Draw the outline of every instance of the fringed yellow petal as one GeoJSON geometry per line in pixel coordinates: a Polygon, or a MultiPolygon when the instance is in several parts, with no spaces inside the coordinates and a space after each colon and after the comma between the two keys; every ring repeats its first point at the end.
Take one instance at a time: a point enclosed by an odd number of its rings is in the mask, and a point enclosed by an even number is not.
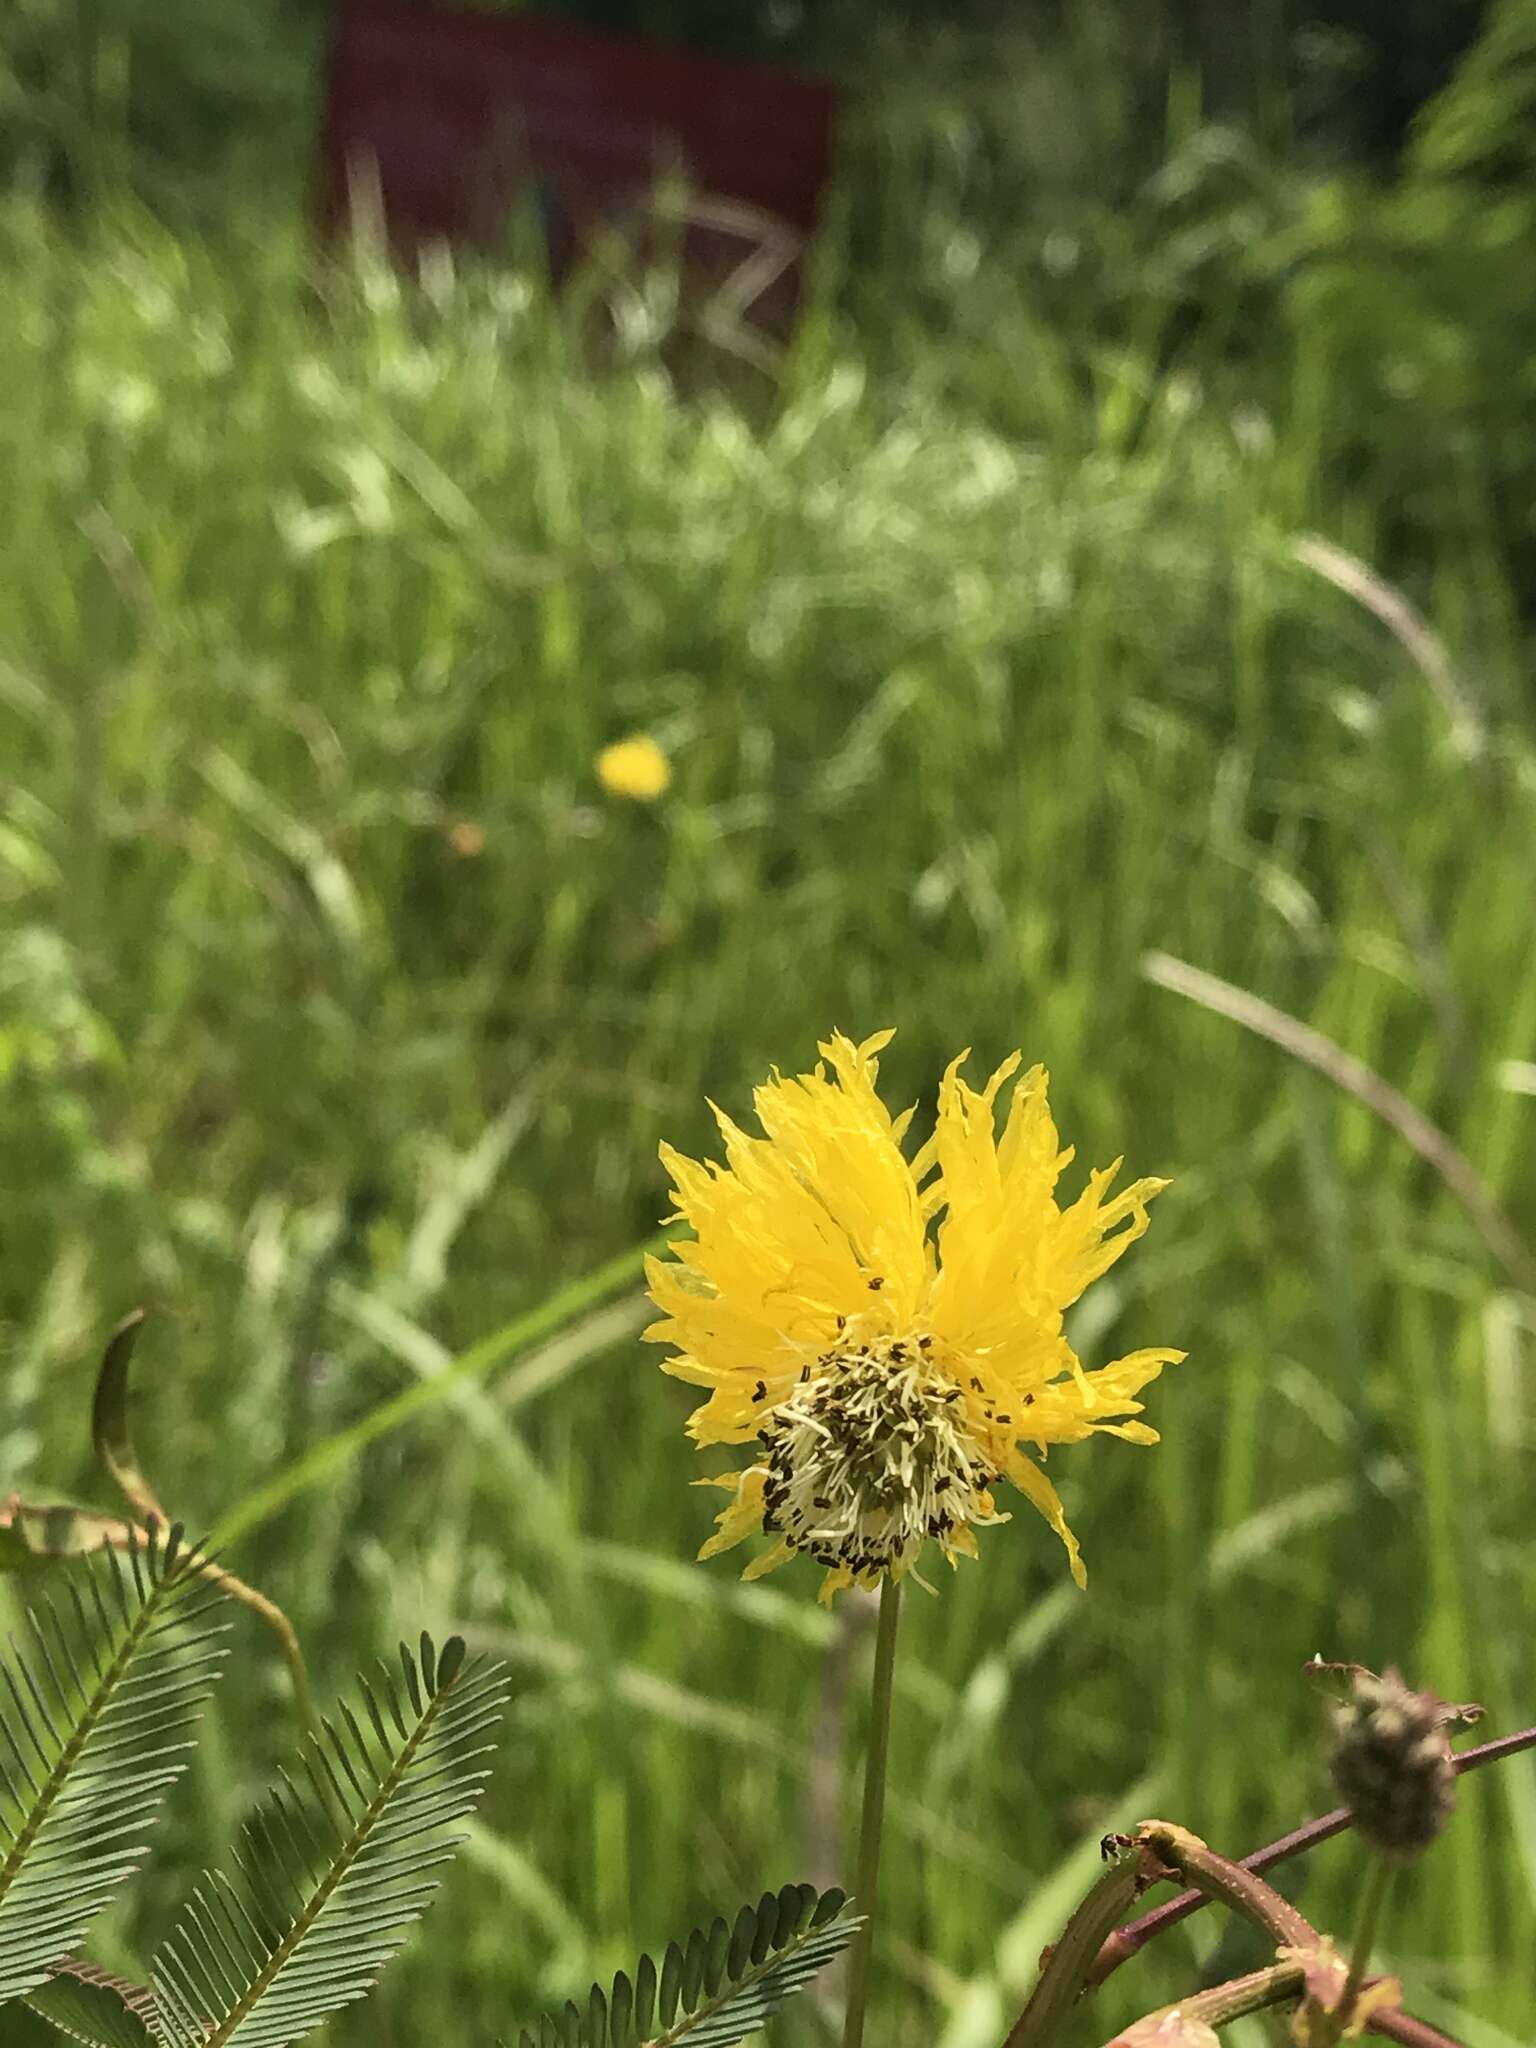
{"type": "MultiPolygon", "coordinates": [[[[760,1143],[776,1152],[804,1198],[818,1204],[825,1223],[853,1256],[863,1288],[878,1280],[882,1311],[890,1324],[911,1326],[927,1278],[924,1221],[911,1166],[902,1154],[896,1124],[876,1092],[877,1053],[893,1035],[886,1031],[857,1046],[839,1033],[818,1048],[830,1067],[787,1081],[777,1076],[754,1093],[754,1106],[766,1136],[760,1143]]],[[[850,1314],[868,1305],[856,1298],[838,1306],[850,1314]]]]}
{"type": "Polygon", "coordinates": [[[670,1376],[690,1384],[713,1388],[731,1376],[725,1368],[705,1365],[687,1353],[679,1352],[662,1361],[662,1370],[670,1376]]]}
{"type": "Polygon", "coordinates": [[[1124,1435],[1132,1442],[1149,1443],[1158,1439],[1145,1425],[1128,1423],[1125,1418],[1140,1413],[1142,1405],[1135,1395],[1167,1365],[1183,1361],[1184,1353],[1170,1350],[1144,1350],[1127,1356],[1093,1372],[1085,1371],[1074,1357],[1071,1361],[1071,1378],[1035,1389],[1019,1413],[1020,1435],[1039,1445],[1079,1442],[1096,1432],[1124,1435]]]}
{"type": "Polygon", "coordinates": [[[1067,1524],[1063,1507],[1054,1487],[1042,1471],[1021,1454],[1015,1453],[1008,1461],[1007,1476],[1045,1517],[1066,1547],[1071,1574],[1081,1590],[1086,1588],[1086,1574],[1075,1537],[1067,1524]]]}
{"type": "Polygon", "coordinates": [[[962,1349],[988,1354],[1024,1341],[1050,1341],[1059,1331],[1059,1304],[1052,1284],[1051,1237],[1059,1221],[1053,1191],[1065,1158],[1047,1108],[1045,1070],[1034,1067],[1014,1087],[1001,1147],[995,1130],[997,1097],[1020,1063],[1017,1054],[994,1072],[981,1092],[971,1089],[952,1062],[942,1082],[932,1151],[939,1178],[927,1192],[936,1212],[943,1211],[938,1235],[939,1271],[930,1308],[934,1327],[962,1349]]]}
{"type": "Polygon", "coordinates": [[[1087,1375],[1088,1383],[1100,1405],[1107,1405],[1110,1399],[1129,1397],[1158,1377],[1165,1366],[1184,1362],[1188,1354],[1179,1349],[1149,1348],[1128,1354],[1087,1375]]]}
{"type": "Polygon", "coordinates": [[[828,1041],[818,1041],[817,1052],[841,1074],[850,1074],[873,1092],[878,1075],[878,1055],[895,1039],[895,1027],[886,1027],[856,1044],[840,1032],[834,1031],[828,1041]]]}
{"type": "Polygon", "coordinates": [[[717,1386],[728,1373],[749,1379],[829,1346],[845,1323],[859,1316],[886,1331],[911,1325],[927,1277],[921,1205],[893,1121],[875,1092],[876,1053],[889,1033],[857,1045],[839,1036],[822,1048],[833,1068],[788,1081],[776,1076],[755,1094],[765,1137],[753,1138],[717,1109],[726,1155],[725,1167],[704,1167],[663,1146],[661,1156],[673,1179],[677,1216],[697,1234],[673,1247],[673,1258],[648,1265],[649,1288],[665,1316],[647,1335],[673,1344],[692,1361],[679,1375],[717,1386]]]}
{"type": "MultiPolygon", "coordinates": [[[[995,1133],[995,1099],[1018,1062],[1010,1060],[996,1071],[981,1094],[971,1089],[952,1064],[941,1087],[939,1118],[930,1153],[939,1177],[925,1192],[931,1211],[943,1215],[939,1239],[940,1269],[933,1301],[934,1326],[959,1345],[999,1357],[1033,1341],[1036,1348],[1059,1334],[1061,1312],[1147,1228],[1146,1203],[1165,1183],[1144,1179],[1111,1201],[1105,1198],[1118,1166],[1091,1174],[1086,1192],[1064,1212],[1055,1201],[1055,1185],[1073,1153],[1062,1148],[1048,1108],[1045,1070],[1033,1068],[1014,1087],[1001,1140],[995,1133]]],[[[1022,1384],[1023,1368],[1010,1357],[1010,1368],[1022,1384]]]]}
{"type": "Polygon", "coordinates": [[[716,1517],[716,1532],[702,1547],[698,1554],[703,1561],[734,1547],[761,1525],[766,1472],[761,1468],[752,1468],[738,1476],[737,1499],[716,1517]]]}
{"type": "Polygon", "coordinates": [[[1143,1388],[1160,1375],[1165,1365],[1182,1362],[1186,1354],[1175,1350],[1147,1349],[1126,1356],[1092,1372],[1081,1373],[1076,1390],[1081,1401],[1083,1418],[1091,1429],[1107,1427],[1106,1418],[1117,1418],[1140,1413],[1142,1404],[1136,1397],[1143,1388]]]}
{"type": "Polygon", "coordinates": [[[1089,1285],[1111,1267],[1149,1227],[1147,1204],[1169,1184],[1164,1179],[1142,1178],[1108,1202],[1102,1200],[1122,1164],[1117,1160],[1110,1168],[1091,1174],[1088,1188],[1061,1217],[1055,1250],[1057,1304],[1063,1309],[1076,1301],[1089,1285]]]}
{"type": "Polygon", "coordinates": [[[759,1435],[761,1416],[748,1399],[743,1399],[738,1382],[733,1381],[719,1389],[687,1418],[685,1429],[692,1441],[701,1448],[753,1444],[759,1435]]]}
{"type": "Polygon", "coordinates": [[[774,1543],[768,1550],[750,1562],[743,1570],[740,1576],[745,1581],[753,1581],[775,1570],[788,1561],[794,1554],[790,1545],[781,1538],[774,1543]]]}

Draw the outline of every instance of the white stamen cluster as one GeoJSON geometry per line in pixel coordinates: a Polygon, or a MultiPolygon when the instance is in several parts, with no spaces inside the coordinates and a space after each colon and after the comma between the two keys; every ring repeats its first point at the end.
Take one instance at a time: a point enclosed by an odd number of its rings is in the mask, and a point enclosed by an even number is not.
{"type": "Polygon", "coordinates": [[[840,1345],[806,1368],[799,1385],[766,1416],[759,1438],[767,1455],[763,1527],[827,1566],[846,1568],[860,1580],[912,1562],[930,1537],[941,1542],[963,1524],[1003,1521],[981,1498],[999,1480],[968,1427],[962,1389],[928,1368],[925,1342],[886,1341],[840,1345]]]}

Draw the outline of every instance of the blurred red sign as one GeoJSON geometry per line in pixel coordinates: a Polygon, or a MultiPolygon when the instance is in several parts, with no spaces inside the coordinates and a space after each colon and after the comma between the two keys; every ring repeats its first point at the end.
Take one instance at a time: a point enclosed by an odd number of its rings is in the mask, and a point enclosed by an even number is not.
{"type": "Polygon", "coordinates": [[[562,271],[604,226],[642,237],[658,182],[680,170],[687,194],[684,246],[688,270],[704,275],[727,312],[777,324],[794,302],[798,259],[813,229],[830,161],[836,95],[825,84],[782,72],[598,35],[523,16],[427,9],[404,0],[340,0],[324,130],[321,205],[328,226],[344,224],[361,194],[380,206],[391,241],[410,250],[437,239],[483,245],[496,239],[512,208],[531,195],[545,228],[554,267],[562,271]]]}

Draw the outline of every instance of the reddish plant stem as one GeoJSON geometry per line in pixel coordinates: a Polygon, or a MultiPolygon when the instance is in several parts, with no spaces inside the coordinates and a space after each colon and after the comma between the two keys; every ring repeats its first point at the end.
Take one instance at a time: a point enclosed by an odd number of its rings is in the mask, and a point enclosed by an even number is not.
{"type": "Polygon", "coordinates": [[[1404,2044],[1404,2048],[1462,2048],[1462,2044],[1437,2029],[1401,2010],[1380,2010],[1369,2017],[1364,2025],[1366,2033],[1385,2037],[1404,2044]]]}
{"type": "MultiPolygon", "coordinates": [[[[1207,1903],[1206,1894],[1192,1889],[1116,1930],[1105,1940],[1087,1977],[1085,1989],[1099,1984],[1155,1936],[1207,1903]]],[[[1269,1869],[1348,1829],[1352,1820],[1348,1810],[1341,1808],[1306,1824],[1242,1859],[1240,1867],[1256,1874],[1269,1869]]],[[[1535,1726],[1459,1753],[1453,1760],[1458,1774],[1536,1746],[1535,1726]]],[[[1425,2048],[1447,2040],[1431,2030],[1420,2036],[1399,2035],[1399,2039],[1423,2041],[1425,2048]]],[[[1385,2032],[1385,2026],[1372,2021],[1372,2031],[1385,2032]]],[[[1404,2018],[1400,2015],[1382,2015],[1381,2020],[1404,2018]]]]}

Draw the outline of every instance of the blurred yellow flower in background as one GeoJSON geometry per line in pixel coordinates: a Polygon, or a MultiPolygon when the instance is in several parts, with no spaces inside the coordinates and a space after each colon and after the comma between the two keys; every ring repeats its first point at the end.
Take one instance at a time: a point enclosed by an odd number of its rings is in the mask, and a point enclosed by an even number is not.
{"type": "Polygon", "coordinates": [[[1063,1336],[1063,1313],[1148,1227],[1147,1204],[1167,1183],[1145,1178],[1110,1196],[1119,1164],[1090,1174],[1085,1191],[1063,1209],[1053,1191],[1073,1152],[1062,1149],[1047,1104],[1047,1074],[1037,1065],[1016,1082],[1000,1136],[996,1130],[996,1099],[1022,1063],[1015,1053],[977,1093],[960,1076],[963,1053],[943,1075],[934,1134],[909,1160],[902,1148],[913,1111],[893,1119],[877,1095],[878,1054],[894,1035],[887,1030],[858,1045],[835,1033],[813,1073],[787,1080],[776,1072],[753,1096],[764,1137],[746,1134],[716,1108],[727,1163],[699,1164],[661,1147],[675,1189],[676,1215],[697,1233],[647,1265],[650,1291],[663,1316],[645,1335],[675,1348],[663,1369],[710,1392],[687,1425],[697,1444],[754,1445],[749,1467],[699,1482],[733,1495],[701,1556],[716,1555],[760,1528],[776,1540],[743,1574],[754,1579],[802,1551],[828,1567],[821,1594],[904,1576],[932,1539],[950,1564],[977,1551],[974,1527],[1004,1521],[992,1492],[1004,1477],[1041,1511],[1064,1542],[1078,1584],[1085,1574],[1057,1493],[1031,1454],[1103,1431],[1143,1445],[1157,1441],[1135,1396],[1182,1352],[1144,1349],[1087,1372],[1063,1336]]]}
{"type": "Polygon", "coordinates": [[[671,782],[671,767],[668,758],[656,741],[646,734],[636,734],[606,746],[598,755],[595,764],[599,781],[611,794],[642,801],[653,801],[664,793],[671,782]]]}

